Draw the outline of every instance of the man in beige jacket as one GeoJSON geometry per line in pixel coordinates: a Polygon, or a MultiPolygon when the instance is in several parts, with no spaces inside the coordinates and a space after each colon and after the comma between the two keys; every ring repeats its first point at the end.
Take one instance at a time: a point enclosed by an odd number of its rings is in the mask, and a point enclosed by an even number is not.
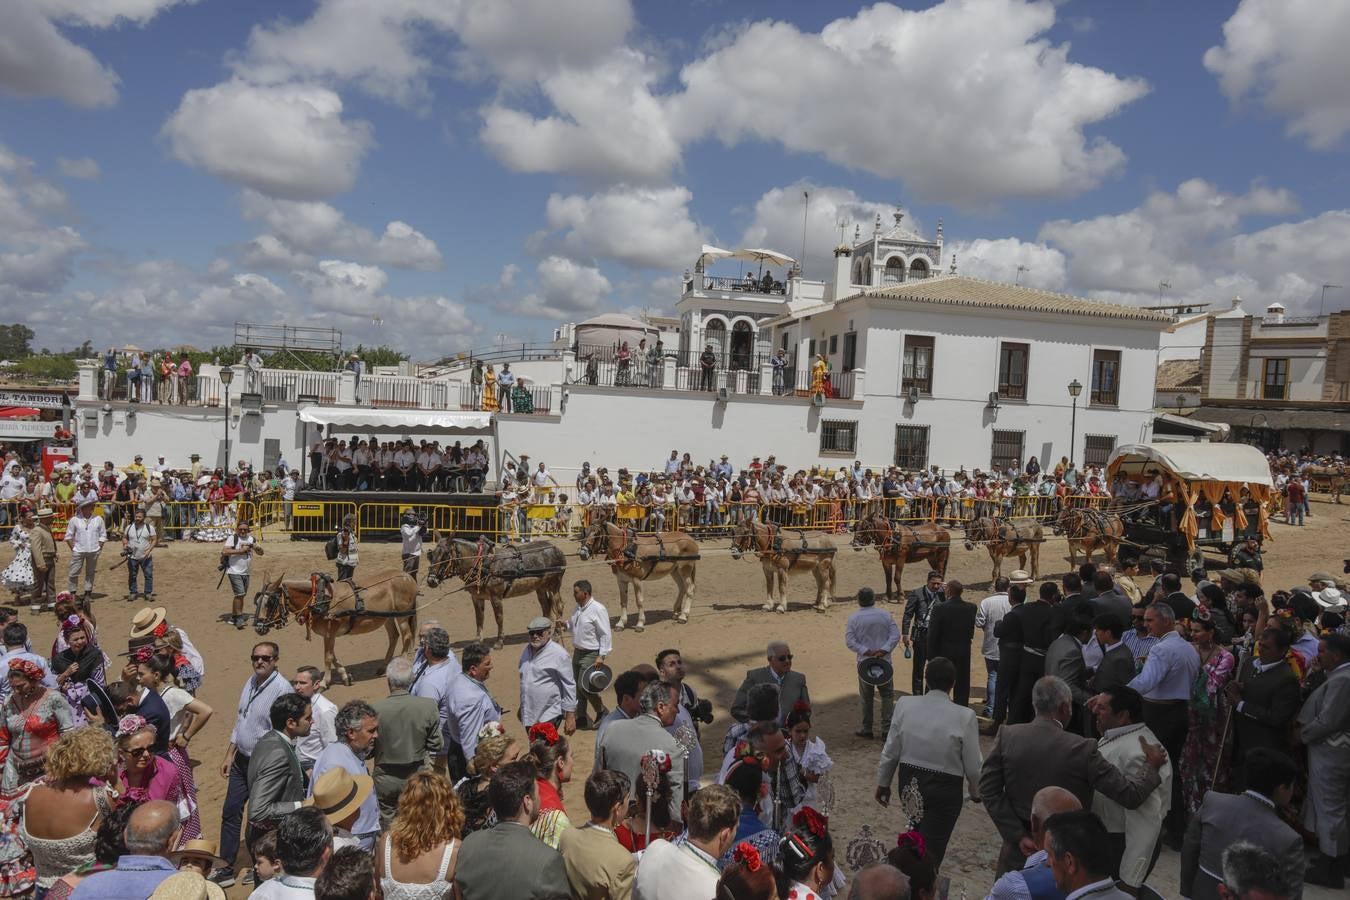
{"type": "Polygon", "coordinates": [[[585,786],[585,802],[592,818],[583,827],[564,830],[561,837],[560,848],[573,897],[583,900],[628,900],[632,895],[636,866],[635,857],[618,842],[613,830],[627,815],[629,780],[625,774],[611,770],[603,770],[590,775],[585,786]]]}

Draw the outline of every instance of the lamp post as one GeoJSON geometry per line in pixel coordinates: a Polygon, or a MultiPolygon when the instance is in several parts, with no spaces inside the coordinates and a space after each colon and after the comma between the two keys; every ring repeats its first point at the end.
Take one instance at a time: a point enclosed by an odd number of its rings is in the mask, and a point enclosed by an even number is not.
{"type": "Polygon", "coordinates": [[[230,413],[229,392],[234,373],[231,366],[227,365],[220,368],[219,377],[224,387],[225,437],[224,445],[225,453],[224,467],[228,472],[229,464],[229,448],[230,444],[229,435],[229,421],[230,413]]]}
{"type": "Polygon", "coordinates": [[[1071,428],[1071,435],[1069,461],[1072,466],[1074,462],[1076,439],[1076,412],[1077,400],[1082,390],[1083,386],[1076,378],[1067,385],[1068,392],[1072,399],[1071,428]]]}

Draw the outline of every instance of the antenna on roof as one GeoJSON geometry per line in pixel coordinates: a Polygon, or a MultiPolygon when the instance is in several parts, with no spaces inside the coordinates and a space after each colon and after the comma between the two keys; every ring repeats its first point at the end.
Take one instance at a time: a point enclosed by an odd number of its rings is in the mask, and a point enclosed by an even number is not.
{"type": "Polygon", "coordinates": [[[837,221],[837,225],[840,231],[840,237],[839,242],[842,246],[846,239],[846,230],[848,222],[846,218],[841,216],[837,221]]]}
{"type": "Polygon", "coordinates": [[[1170,290],[1172,286],[1169,281],[1160,280],[1158,284],[1158,303],[1160,307],[1163,302],[1162,298],[1164,290],[1170,290]]]}
{"type": "Polygon", "coordinates": [[[1319,316],[1325,315],[1325,295],[1328,289],[1339,289],[1343,286],[1335,284],[1325,283],[1321,285],[1321,303],[1319,309],[1319,316]]]}
{"type": "Polygon", "coordinates": [[[1015,285],[1020,285],[1020,281],[1023,274],[1030,271],[1030,267],[1024,264],[1019,264],[1016,270],[1015,285]]]}

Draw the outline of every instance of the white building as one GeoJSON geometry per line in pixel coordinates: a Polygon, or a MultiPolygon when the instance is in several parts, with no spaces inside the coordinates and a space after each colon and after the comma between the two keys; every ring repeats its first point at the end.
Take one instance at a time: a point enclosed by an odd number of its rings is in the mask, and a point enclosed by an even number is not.
{"type": "Polygon", "coordinates": [[[361,409],[375,406],[404,412],[378,433],[489,440],[497,460],[526,451],[562,477],[582,463],[655,469],[675,448],[704,463],[727,453],[736,466],[771,453],[792,468],[860,461],[869,466],[1006,467],[1036,455],[1044,466],[1068,455],[1080,463],[1104,463],[1116,444],[1149,440],[1161,333],[1173,320],[1163,313],[942,273],[942,236],[931,242],[903,226],[898,212],[893,226],[837,248],[832,281],[805,281],[793,259],[776,254],[740,275],[719,277],[708,270],[729,257],[753,258],[752,252],[706,249],[687,276],[678,303],[678,349],[667,343],[665,357],[621,365],[583,349],[531,350],[528,370],[534,382],[535,414],[469,415],[468,365],[451,366],[426,377],[362,377],[359,391],[351,373],[265,373],[263,394],[240,407],[237,378],[228,417],[222,409],[217,371],[208,367],[199,377],[199,394],[215,407],[192,409],[104,404],[95,396],[94,369],[82,370],[79,425],[81,457],[125,463],[135,455],[167,454],[175,465],[197,451],[208,461],[221,459],[225,418],[231,423],[231,456],[264,464],[282,456],[297,464],[314,432],[298,416],[332,422],[336,435],[350,436],[361,409]],[[823,352],[831,366],[831,393],[822,403],[810,393],[810,360],[823,352]],[[790,361],[783,387],[776,393],[770,355],[781,347],[790,361]],[[709,343],[717,360],[709,393],[698,357],[709,343]]]}

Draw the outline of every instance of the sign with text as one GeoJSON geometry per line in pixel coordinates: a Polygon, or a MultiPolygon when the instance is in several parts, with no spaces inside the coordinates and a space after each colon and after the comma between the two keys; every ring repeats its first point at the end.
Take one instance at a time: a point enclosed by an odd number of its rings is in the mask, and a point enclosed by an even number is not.
{"type": "Polygon", "coordinates": [[[28,391],[12,389],[0,389],[0,407],[16,406],[25,407],[33,407],[41,409],[61,409],[63,393],[59,391],[28,391]]]}
{"type": "Polygon", "coordinates": [[[54,434],[54,428],[60,423],[43,421],[24,421],[4,420],[0,419],[0,439],[21,440],[36,440],[52,438],[54,434]]]}

